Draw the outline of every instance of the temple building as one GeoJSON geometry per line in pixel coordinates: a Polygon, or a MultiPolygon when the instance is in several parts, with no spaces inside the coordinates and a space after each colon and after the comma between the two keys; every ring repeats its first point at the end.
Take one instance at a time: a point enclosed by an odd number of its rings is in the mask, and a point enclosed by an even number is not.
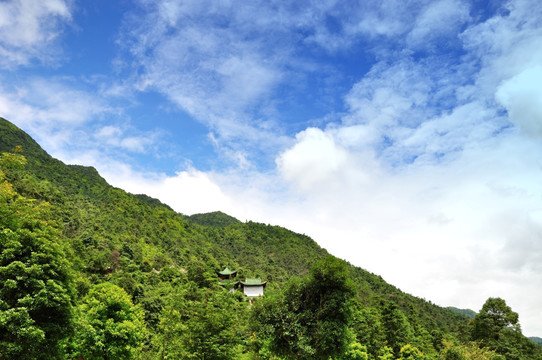
{"type": "Polygon", "coordinates": [[[256,297],[261,296],[264,294],[264,290],[267,283],[267,281],[263,282],[259,278],[255,278],[253,279],[246,279],[245,282],[240,281],[239,283],[245,296],[250,297],[256,297]]]}
{"type": "Polygon", "coordinates": [[[260,278],[245,279],[245,281],[237,281],[235,278],[237,274],[237,270],[230,270],[227,266],[221,271],[217,271],[219,279],[219,284],[225,287],[231,291],[236,290],[240,288],[245,296],[250,297],[256,297],[264,295],[264,291],[267,281],[262,282],[260,278]]]}
{"type": "Polygon", "coordinates": [[[230,280],[234,280],[235,276],[237,275],[237,271],[235,270],[231,270],[227,267],[225,267],[225,269],[217,272],[221,281],[230,280]]]}
{"type": "Polygon", "coordinates": [[[219,277],[219,284],[228,288],[231,289],[237,288],[238,282],[235,278],[237,274],[237,270],[231,270],[227,267],[225,267],[225,269],[221,271],[218,271],[217,273],[219,277]]]}

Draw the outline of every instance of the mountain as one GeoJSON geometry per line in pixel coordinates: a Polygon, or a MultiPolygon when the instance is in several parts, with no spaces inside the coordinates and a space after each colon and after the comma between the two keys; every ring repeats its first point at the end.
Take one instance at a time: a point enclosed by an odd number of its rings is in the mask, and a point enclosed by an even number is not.
{"type": "Polygon", "coordinates": [[[447,309],[448,309],[455,313],[463,315],[468,318],[470,319],[474,319],[476,315],[476,312],[472,310],[468,309],[461,309],[454,307],[447,307],[447,309]]]}
{"type": "MultiPolygon", "coordinates": [[[[305,276],[312,265],[330,254],[310,238],[279,227],[250,222],[244,223],[222,212],[217,212],[187,216],[176,213],[158,200],[142,195],[133,195],[112,187],[102,178],[94,168],[65,164],[51,157],[28,135],[4,119],[0,118],[0,152],[10,151],[20,145],[28,162],[26,170],[39,180],[51,183],[62,194],[56,198],[46,193],[41,195],[54,204],[59,204],[64,213],[64,228],[67,236],[77,247],[77,253],[90,268],[99,273],[112,265],[108,260],[92,258],[102,252],[120,251],[124,247],[134,247],[134,251],[139,254],[140,249],[151,248],[152,254],[139,255],[138,261],[149,264],[151,268],[160,269],[167,265],[182,265],[194,255],[200,260],[209,261],[210,272],[227,265],[240,270],[240,276],[245,273],[256,274],[269,281],[283,282],[293,276],[305,276]]],[[[380,296],[398,301],[405,309],[412,304],[429,309],[446,323],[458,325],[460,317],[447,310],[401,292],[393,286],[386,283],[382,278],[352,266],[350,270],[356,284],[366,299],[380,296]]]]}
{"type": "Polygon", "coordinates": [[[240,221],[233,217],[219,211],[214,212],[199,214],[195,214],[188,217],[189,220],[198,224],[206,226],[219,227],[227,227],[227,226],[240,223],[240,221]]]}
{"type": "MultiPolygon", "coordinates": [[[[128,294],[126,300],[142,311],[144,332],[130,345],[114,345],[141,350],[149,358],[168,355],[173,358],[260,358],[277,359],[268,346],[270,342],[251,327],[252,311],[238,292],[230,292],[218,285],[217,271],[228,267],[237,271],[237,279],[258,278],[268,283],[266,301],[275,301],[305,283],[296,283],[295,278],[307,279],[315,276],[312,270],[331,255],[310,238],[281,227],[251,222],[242,222],[222,212],[186,216],[175,212],[168,206],[146,195],[134,195],[109,185],[94,168],[75,165],[67,165],[51,157],[29,136],[5,119],[0,118],[0,154],[15,151],[28,162],[23,169],[6,167],[0,175],[5,178],[5,199],[19,199],[24,204],[42,204],[47,207],[47,220],[37,219],[37,226],[50,226],[56,256],[68,264],[73,307],[81,309],[74,320],[78,325],[64,335],[71,341],[59,350],[77,357],[106,357],[86,341],[85,325],[93,322],[87,317],[101,312],[88,310],[90,306],[105,306],[106,300],[94,301],[103,292],[120,292],[128,294]]],[[[370,359],[376,359],[386,346],[411,344],[422,350],[428,358],[438,358],[440,354],[469,340],[468,321],[473,314],[439,307],[426,300],[404,293],[378,276],[360,268],[345,263],[345,270],[354,294],[348,310],[351,315],[348,340],[363,345],[370,359]]],[[[10,200],[5,200],[0,210],[16,216],[10,200]]],[[[296,325],[296,339],[308,336],[296,325]]],[[[115,304],[106,313],[123,308],[123,304],[115,304]]],[[[3,267],[12,265],[0,261],[0,281],[3,267]]],[[[0,335],[0,356],[3,342],[9,341],[0,335]]],[[[0,313],[2,309],[2,290],[0,290],[0,313]]],[[[396,357],[400,356],[398,347],[393,349],[396,357]]],[[[135,311],[122,310],[122,316],[135,311]]],[[[102,299],[118,298],[110,294],[102,299]]],[[[25,353],[22,349],[13,359],[25,353]]],[[[33,205],[27,208],[33,214],[33,205]]]]}

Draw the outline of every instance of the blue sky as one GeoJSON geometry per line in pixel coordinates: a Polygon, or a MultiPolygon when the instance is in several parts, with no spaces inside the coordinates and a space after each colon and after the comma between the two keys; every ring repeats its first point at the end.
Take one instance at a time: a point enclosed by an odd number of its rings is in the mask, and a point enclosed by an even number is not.
{"type": "Polygon", "coordinates": [[[280,225],[309,235],[334,254],[378,274],[401,289],[444,306],[451,305],[478,310],[488,297],[502,296],[519,314],[525,335],[542,335],[542,142],[542,8],[531,1],[397,1],[208,1],[136,0],[132,1],[0,0],[0,115],[30,133],[49,153],[65,162],[93,166],[115,187],[156,197],[184,214],[221,210],[239,218],[280,225]]]}

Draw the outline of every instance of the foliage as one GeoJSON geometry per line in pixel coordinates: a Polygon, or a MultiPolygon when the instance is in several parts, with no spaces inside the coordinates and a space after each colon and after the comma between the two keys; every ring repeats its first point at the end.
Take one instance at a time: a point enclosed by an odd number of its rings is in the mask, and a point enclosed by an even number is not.
{"type": "Polygon", "coordinates": [[[63,250],[57,242],[60,233],[50,218],[49,204],[20,196],[6,179],[6,174],[14,170],[20,170],[26,161],[20,154],[3,154],[0,159],[0,163],[5,171],[0,171],[0,359],[29,359],[50,358],[58,355],[61,348],[59,342],[71,333],[73,292],[69,269],[63,250]]]}
{"type": "Polygon", "coordinates": [[[379,360],[394,360],[395,358],[393,354],[393,349],[387,346],[386,346],[382,348],[381,347],[380,354],[378,357],[379,360]]]}
{"type": "Polygon", "coordinates": [[[353,318],[350,327],[355,335],[356,337],[356,341],[366,346],[368,352],[374,360],[377,358],[381,350],[387,343],[381,319],[381,314],[376,307],[366,307],[359,303],[356,303],[353,307],[353,318]]]}
{"type": "Polygon", "coordinates": [[[351,342],[347,347],[343,356],[342,355],[342,360],[368,360],[367,348],[366,346],[362,346],[360,343],[356,342],[351,342]]]}
{"type": "Polygon", "coordinates": [[[499,298],[489,298],[485,303],[480,311],[473,320],[471,336],[473,340],[480,341],[480,345],[484,346],[509,359],[522,359],[526,356],[531,357],[542,357],[542,352],[541,347],[536,345],[522,335],[518,318],[518,314],[509,307],[503,299],[499,298]]]}
{"type": "Polygon", "coordinates": [[[382,302],[382,322],[387,343],[392,349],[395,356],[399,357],[401,348],[414,340],[410,324],[404,314],[393,301],[382,302]]]}
{"type": "Polygon", "coordinates": [[[348,282],[346,264],[335,258],[329,257],[313,266],[310,276],[301,280],[295,279],[289,282],[283,293],[268,297],[256,305],[253,313],[256,329],[261,335],[270,339],[270,349],[278,355],[294,359],[325,359],[342,354],[346,345],[345,341],[347,332],[347,327],[351,319],[351,302],[353,294],[352,285],[348,282]]]}
{"type": "Polygon", "coordinates": [[[220,288],[213,290],[200,288],[194,283],[190,283],[185,286],[180,286],[173,289],[174,293],[169,299],[169,303],[163,309],[158,330],[160,335],[157,339],[157,346],[160,350],[162,358],[171,359],[211,359],[224,360],[237,358],[235,353],[236,345],[240,343],[243,326],[239,327],[237,313],[247,307],[246,303],[239,303],[240,298],[220,288]]]}
{"type": "Polygon", "coordinates": [[[134,306],[129,297],[123,289],[113,284],[105,282],[94,286],[83,300],[79,310],[79,326],[75,341],[75,353],[88,359],[129,359],[136,358],[141,352],[145,335],[144,312],[139,306],[134,306]]]}
{"type": "Polygon", "coordinates": [[[481,340],[490,344],[493,340],[498,341],[504,330],[509,329],[513,331],[520,331],[518,320],[518,314],[509,307],[503,299],[497,298],[489,298],[485,303],[479,313],[475,317],[473,323],[473,329],[472,334],[473,340],[481,340]]]}
{"type": "Polygon", "coordinates": [[[476,316],[476,312],[472,310],[468,309],[461,309],[454,307],[448,307],[446,308],[456,313],[460,314],[470,319],[472,319],[476,316]]]}
{"type": "Polygon", "coordinates": [[[400,351],[400,355],[399,359],[402,360],[424,360],[425,358],[422,352],[417,348],[409,344],[406,344],[406,345],[402,347],[400,351]]]}
{"type": "Polygon", "coordinates": [[[470,342],[463,344],[453,344],[449,342],[445,342],[445,347],[441,354],[441,359],[446,360],[504,360],[500,355],[489,349],[484,347],[480,347],[478,343],[474,342],[470,342]]]}
{"type": "Polygon", "coordinates": [[[222,228],[231,225],[240,223],[241,222],[237,219],[219,211],[214,212],[201,214],[195,214],[188,217],[192,222],[205,226],[220,227],[222,228]]]}

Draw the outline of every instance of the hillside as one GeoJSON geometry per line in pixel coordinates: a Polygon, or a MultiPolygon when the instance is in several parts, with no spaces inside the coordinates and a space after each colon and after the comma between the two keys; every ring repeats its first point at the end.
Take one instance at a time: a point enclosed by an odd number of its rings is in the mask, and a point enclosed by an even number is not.
{"type": "Polygon", "coordinates": [[[470,319],[474,319],[476,315],[476,312],[470,309],[461,309],[454,307],[446,307],[450,310],[455,313],[457,313],[465,316],[470,319]]]}
{"type": "Polygon", "coordinates": [[[198,224],[206,226],[217,227],[226,227],[229,225],[240,223],[238,219],[223,213],[219,211],[215,211],[217,212],[199,214],[195,214],[188,217],[189,220],[198,224]]]}
{"type": "MultiPolygon", "coordinates": [[[[32,138],[6,120],[0,117],[0,153],[7,153],[20,146],[22,153],[13,156],[24,156],[27,162],[24,167],[4,167],[6,203],[2,203],[6,214],[15,214],[11,204],[19,200],[33,217],[35,203],[48,207],[45,215],[36,211],[37,231],[44,227],[48,229],[46,238],[54,245],[54,255],[67,264],[62,269],[69,269],[69,275],[61,285],[67,287],[73,309],[100,306],[105,300],[95,302],[100,293],[124,292],[129,296],[123,301],[142,311],[141,319],[134,317],[132,324],[141,324],[141,332],[127,348],[136,349],[145,358],[156,358],[170,353],[170,358],[278,358],[272,352],[269,340],[251,327],[252,312],[239,292],[231,293],[218,286],[216,272],[226,267],[238,270],[238,279],[259,278],[268,282],[268,301],[273,301],[297,286],[292,277],[312,279],[317,275],[311,270],[329,258],[329,253],[310,238],[280,227],[250,222],[244,223],[222,212],[186,216],[175,212],[168,206],[145,195],[133,195],[109,185],[94,168],[64,164],[48,155],[32,138]]],[[[376,275],[345,263],[348,284],[353,290],[353,297],[348,303],[350,341],[365,346],[368,358],[376,359],[387,346],[397,358],[402,345],[410,344],[422,350],[427,358],[438,358],[439,354],[469,339],[468,317],[403,292],[376,275]]],[[[71,342],[58,349],[72,356],[99,357],[104,348],[95,349],[87,343],[86,326],[93,322],[79,313],[74,318],[75,330],[67,335],[71,342]]],[[[23,231],[25,226],[14,222],[1,225],[23,231]]],[[[0,344],[0,359],[6,358],[8,348],[0,344]]],[[[13,264],[2,260],[0,267],[7,269],[13,264]]],[[[127,350],[127,354],[115,356],[128,358],[136,356],[127,350]]],[[[7,311],[0,296],[0,311],[7,311]]],[[[2,337],[0,342],[5,345],[11,340],[2,337]]]]}

